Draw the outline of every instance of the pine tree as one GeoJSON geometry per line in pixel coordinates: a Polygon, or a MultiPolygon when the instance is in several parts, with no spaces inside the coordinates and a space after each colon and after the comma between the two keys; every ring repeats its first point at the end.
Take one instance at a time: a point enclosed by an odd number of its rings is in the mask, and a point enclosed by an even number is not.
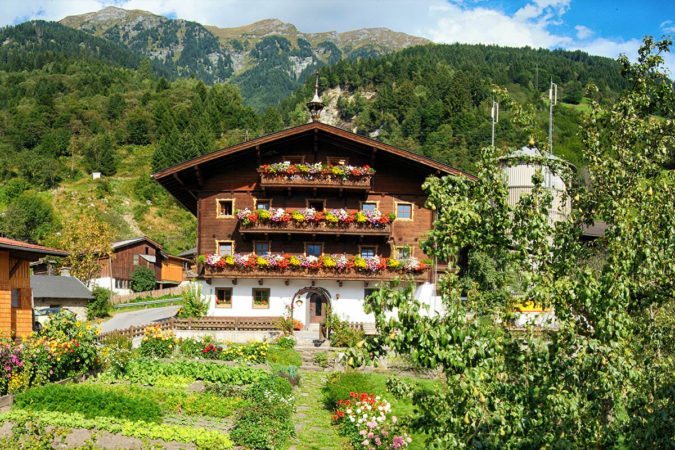
{"type": "Polygon", "coordinates": [[[84,155],[86,168],[91,172],[99,171],[104,175],[110,176],[115,174],[117,169],[117,162],[116,153],[109,135],[99,135],[92,139],[85,148],[84,155]]]}

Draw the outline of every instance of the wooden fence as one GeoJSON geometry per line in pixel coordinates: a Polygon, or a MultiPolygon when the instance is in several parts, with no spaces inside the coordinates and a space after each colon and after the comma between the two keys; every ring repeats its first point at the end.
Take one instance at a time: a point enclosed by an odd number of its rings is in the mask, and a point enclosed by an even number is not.
{"type": "Polygon", "coordinates": [[[123,336],[131,339],[143,336],[145,328],[149,326],[159,326],[161,330],[199,330],[222,331],[278,331],[277,323],[280,317],[205,317],[198,319],[185,319],[171,318],[149,324],[137,326],[133,326],[122,330],[116,330],[99,334],[98,340],[101,340],[108,336],[115,335],[123,336]]]}
{"type": "Polygon", "coordinates": [[[176,287],[147,291],[129,294],[119,295],[112,295],[111,302],[113,305],[128,302],[138,298],[155,298],[167,295],[173,295],[177,296],[181,295],[185,288],[181,286],[176,286],[176,287]]]}

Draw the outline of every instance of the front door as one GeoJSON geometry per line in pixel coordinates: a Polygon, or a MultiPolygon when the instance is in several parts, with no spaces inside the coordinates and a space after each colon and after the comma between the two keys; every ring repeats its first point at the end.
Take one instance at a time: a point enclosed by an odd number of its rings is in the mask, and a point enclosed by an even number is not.
{"type": "Polygon", "coordinates": [[[312,293],[310,299],[310,323],[325,323],[326,319],[327,310],[327,302],[323,295],[312,293]]]}

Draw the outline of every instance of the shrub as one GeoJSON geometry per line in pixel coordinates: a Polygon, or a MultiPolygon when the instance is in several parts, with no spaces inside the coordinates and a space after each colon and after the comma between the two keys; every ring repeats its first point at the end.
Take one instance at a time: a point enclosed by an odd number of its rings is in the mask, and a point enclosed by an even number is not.
{"type": "Polygon", "coordinates": [[[397,417],[391,414],[391,404],[380,397],[370,393],[350,392],[349,396],[338,401],[338,406],[333,415],[333,421],[339,425],[341,432],[351,440],[355,449],[362,448],[369,449],[375,447],[398,449],[407,447],[411,441],[410,436],[402,429],[398,423],[397,417]]]}
{"type": "Polygon", "coordinates": [[[313,360],[315,364],[322,368],[327,368],[329,365],[329,360],[328,356],[329,356],[328,352],[319,352],[314,355],[313,360]]]}
{"type": "Polygon", "coordinates": [[[326,325],[330,331],[329,334],[329,339],[332,347],[354,347],[359,342],[365,340],[365,333],[361,330],[354,329],[349,326],[348,322],[340,319],[337,314],[333,314],[329,317],[326,325]]]}
{"type": "Polygon", "coordinates": [[[133,355],[131,339],[118,333],[114,333],[105,337],[102,341],[102,347],[100,351],[102,365],[104,369],[112,372],[116,374],[124,374],[126,371],[126,367],[133,355]]]}
{"type": "Polygon", "coordinates": [[[36,411],[58,411],[68,413],[81,413],[85,418],[110,417],[121,418],[134,421],[142,420],[146,422],[160,422],[162,414],[159,405],[150,399],[119,392],[96,385],[74,384],[59,385],[54,383],[40,387],[33,388],[15,397],[15,405],[19,408],[36,411]]]}
{"type": "Polygon", "coordinates": [[[8,391],[10,381],[13,377],[17,377],[23,369],[23,356],[21,348],[10,341],[6,342],[0,342],[0,395],[5,395],[8,391]]]}
{"type": "Polygon", "coordinates": [[[302,366],[302,359],[299,353],[294,348],[284,348],[276,345],[273,345],[269,347],[267,354],[267,362],[273,365],[290,366],[302,366]]]}
{"type": "Polygon", "coordinates": [[[300,383],[300,376],[298,370],[298,366],[293,365],[289,366],[282,366],[277,368],[276,372],[277,376],[286,379],[293,386],[298,386],[300,383]]]}
{"type": "Polygon", "coordinates": [[[143,266],[136,267],[131,276],[131,289],[135,292],[142,292],[152,290],[156,287],[156,278],[155,271],[147,267],[143,266]]]}
{"type": "Polygon", "coordinates": [[[24,369],[27,373],[27,384],[33,386],[89,372],[100,367],[97,343],[97,337],[98,331],[91,325],[78,321],[73,313],[64,311],[53,316],[44,326],[39,333],[31,335],[24,342],[24,369]]]}
{"type": "Polygon", "coordinates": [[[168,356],[173,353],[176,341],[173,331],[170,330],[162,331],[159,325],[145,327],[144,334],[139,350],[142,356],[163,358],[168,356]]]}
{"type": "Polygon", "coordinates": [[[207,314],[209,306],[208,302],[202,295],[201,287],[197,285],[198,286],[192,286],[184,290],[181,295],[183,304],[177,315],[180,318],[201,318],[207,314]]]}
{"type": "Polygon", "coordinates": [[[293,337],[289,336],[282,336],[278,338],[274,341],[275,345],[283,349],[289,349],[294,348],[296,344],[296,340],[293,337]]]}
{"type": "Polygon", "coordinates": [[[107,289],[97,286],[92,291],[93,299],[88,302],[87,307],[87,318],[90,320],[109,316],[111,305],[110,301],[111,291],[107,289]]]}
{"type": "Polygon", "coordinates": [[[181,355],[189,357],[202,357],[202,350],[204,349],[206,338],[202,338],[202,340],[190,338],[182,338],[178,344],[181,355]]]}
{"type": "Polygon", "coordinates": [[[337,373],[330,375],[326,384],[323,389],[324,398],[324,402],[327,408],[332,409],[337,408],[339,400],[349,398],[349,394],[356,391],[361,392],[374,392],[383,388],[382,383],[378,382],[372,374],[356,372],[346,372],[344,373],[337,373]]]}

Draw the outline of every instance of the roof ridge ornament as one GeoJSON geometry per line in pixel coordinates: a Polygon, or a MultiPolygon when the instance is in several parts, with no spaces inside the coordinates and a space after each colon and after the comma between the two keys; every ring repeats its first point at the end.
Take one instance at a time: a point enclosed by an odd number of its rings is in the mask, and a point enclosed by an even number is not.
{"type": "Polygon", "coordinates": [[[312,122],[319,122],[321,113],[324,107],[324,104],[318,94],[319,82],[319,75],[318,71],[316,72],[315,89],[314,96],[311,101],[306,104],[310,114],[312,122]]]}

